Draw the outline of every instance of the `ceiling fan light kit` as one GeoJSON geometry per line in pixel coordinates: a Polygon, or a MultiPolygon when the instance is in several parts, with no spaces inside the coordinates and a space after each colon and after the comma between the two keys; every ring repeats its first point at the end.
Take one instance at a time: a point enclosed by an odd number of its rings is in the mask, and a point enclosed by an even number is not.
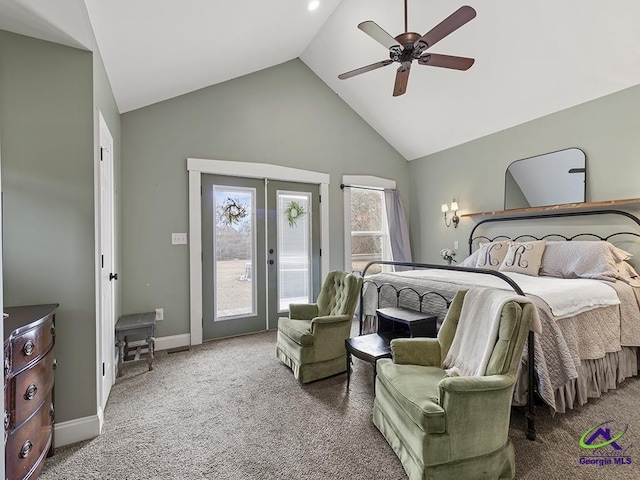
{"type": "Polygon", "coordinates": [[[408,32],[407,19],[407,0],[404,0],[404,6],[405,32],[393,37],[373,21],[366,21],[359,24],[357,27],[389,50],[389,59],[378,62],[338,75],[338,79],[345,79],[389,65],[395,62],[400,64],[397,70],[393,93],[393,97],[405,94],[410,71],[413,60],[417,60],[419,65],[430,66],[459,70],[467,70],[475,63],[473,58],[455,56],[432,53],[425,53],[426,50],[476,17],[476,12],[471,6],[462,6],[424,35],[413,32],[408,32]]]}

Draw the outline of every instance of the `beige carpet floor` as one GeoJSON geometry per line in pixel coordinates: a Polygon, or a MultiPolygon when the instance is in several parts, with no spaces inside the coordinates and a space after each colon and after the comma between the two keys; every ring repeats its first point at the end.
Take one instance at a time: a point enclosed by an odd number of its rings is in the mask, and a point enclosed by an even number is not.
{"type": "MultiPolygon", "coordinates": [[[[400,462],[372,423],[372,366],[355,359],[351,388],[346,390],[346,374],[302,386],[294,379],[290,370],[275,358],[275,331],[258,334],[211,342],[184,352],[169,354],[160,351],[154,363],[155,370],[149,373],[144,362],[125,366],[125,374],[114,385],[105,414],[104,434],[92,440],[57,449],[55,456],[47,460],[41,476],[42,480],[82,479],[117,480],[157,479],[329,479],[396,480],[407,479],[400,462]]],[[[540,408],[538,418],[538,438],[534,443],[525,439],[523,411],[514,410],[510,435],[516,446],[517,479],[640,479],[640,430],[640,379],[631,379],[619,388],[578,411],[552,417],[540,408]],[[619,443],[628,448],[634,464],[608,466],[580,465],[579,458],[583,453],[578,444],[581,435],[589,428],[607,420],[628,423],[630,428],[619,443]]]]}

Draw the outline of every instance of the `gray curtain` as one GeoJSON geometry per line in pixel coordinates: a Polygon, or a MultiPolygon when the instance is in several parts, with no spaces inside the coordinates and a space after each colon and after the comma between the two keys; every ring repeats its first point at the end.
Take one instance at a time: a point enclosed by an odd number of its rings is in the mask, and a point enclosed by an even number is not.
{"type": "Polygon", "coordinates": [[[404,209],[398,191],[391,189],[385,189],[384,194],[391,248],[393,261],[411,262],[412,260],[409,238],[409,232],[404,209]]]}

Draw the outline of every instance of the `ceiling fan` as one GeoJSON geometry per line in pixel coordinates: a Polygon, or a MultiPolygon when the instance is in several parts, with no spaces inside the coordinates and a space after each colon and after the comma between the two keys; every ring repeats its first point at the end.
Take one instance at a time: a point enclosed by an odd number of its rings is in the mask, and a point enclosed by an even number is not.
{"type": "Polygon", "coordinates": [[[353,70],[339,75],[338,79],[345,79],[389,65],[395,62],[400,64],[397,71],[393,93],[393,97],[405,94],[412,61],[417,60],[420,65],[439,67],[460,70],[467,70],[475,63],[473,58],[446,55],[424,52],[430,47],[476,17],[476,12],[471,6],[463,6],[422,36],[417,33],[408,31],[407,20],[407,0],[404,0],[404,19],[405,33],[400,34],[394,38],[373,21],[365,21],[359,24],[359,28],[388,49],[390,58],[376,63],[353,70]]]}

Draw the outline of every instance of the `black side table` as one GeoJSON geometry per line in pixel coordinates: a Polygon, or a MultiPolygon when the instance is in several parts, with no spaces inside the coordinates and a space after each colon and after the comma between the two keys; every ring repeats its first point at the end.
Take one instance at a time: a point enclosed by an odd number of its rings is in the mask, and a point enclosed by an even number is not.
{"type": "Polygon", "coordinates": [[[437,333],[437,317],[429,314],[401,307],[389,307],[375,310],[378,318],[378,333],[382,335],[394,338],[403,337],[436,337],[437,333]]]}
{"type": "Polygon", "coordinates": [[[346,339],[345,342],[345,348],[347,352],[347,388],[349,388],[350,382],[352,360],[350,355],[352,355],[373,365],[374,393],[375,391],[375,379],[377,374],[376,365],[377,360],[381,358],[392,358],[389,340],[375,333],[373,334],[363,335],[346,339]]]}
{"type": "Polygon", "coordinates": [[[352,355],[373,365],[374,385],[375,394],[376,363],[379,358],[392,358],[390,346],[391,340],[395,338],[418,337],[435,337],[437,333],[436,316],[401,307],[390,307],[376,310],[376,314],[378,318],[378,333],[363,335],[346,339],[345,344],[347,355],[347,388],[349,388],[351,372],[352,355]]]}

